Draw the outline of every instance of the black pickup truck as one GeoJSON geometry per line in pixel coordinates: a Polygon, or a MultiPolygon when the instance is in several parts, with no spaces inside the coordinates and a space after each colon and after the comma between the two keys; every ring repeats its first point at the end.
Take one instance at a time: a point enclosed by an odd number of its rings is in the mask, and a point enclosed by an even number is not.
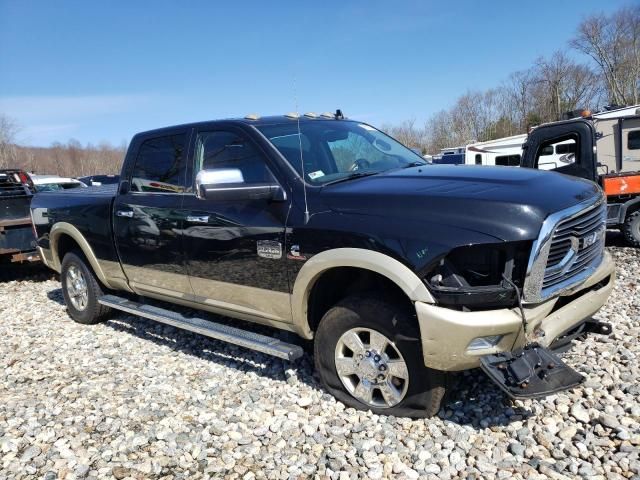
{"type": "Polygon", "coordinates": [[[89,325],[108,319],[112,307],[291,360],[302,354],[301,347],[235,326],[183,315],[171,309],[173,303],[275,327],[313,341],[315,363],[326,389],[347,405],[384,414],[427,416],[437,413],[445,392],[446,373],[482,366],[494,381],[513,396],[532,397],[578,384],[580,378],[551,351],[597,325],[588,319],[605,303],[614,283],[614,264],[604,249],[605,206],[602,192],[594,183],[554,173],[499,167],[427,165],[420,156],[369,125],[334,115],[255,117],[181,125],[138,134],[132,139],[117,185],[37,195],[31,205],[43,262],[61,274],[64,298],[72,319],[89,325]]]}

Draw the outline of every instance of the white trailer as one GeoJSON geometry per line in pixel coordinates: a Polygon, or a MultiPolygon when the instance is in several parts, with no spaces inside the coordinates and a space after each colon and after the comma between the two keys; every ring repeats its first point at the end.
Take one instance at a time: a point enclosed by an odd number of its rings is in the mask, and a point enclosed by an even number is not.
{"type": "Polygon", "coordinates": [[[489,141],[473,143],[466,146],[465,155],[465,163],[473,165],[490,165],[519,166],[522,153],[522,144],[526,141],[527,135],[523,134],[493,140],[489,141]]]}
{"type": "MultiPolygon", "coordinates": [[[[466,146],[465,153],[465,164],[478,165],[520,166],[522,154],[522,146],[527,140],[527,134],[522,134],[483,142],[472,143],[466,146]]],[[[569,139],[546,145],[539,155],[539,162],[537,168],[545,170],[554,170],[564,165],[572,164],[575,160],[576,144],[575,140],[569,139]]],[[[595,113],[589,117],[603,125],[605,120],[616,122],[621,118],[638,115],[638,105],[595,113]]],[[[614,156],[613,144],[609,145],[608,142],[601,142],[607,144],[601,156],[614,156]]]]}

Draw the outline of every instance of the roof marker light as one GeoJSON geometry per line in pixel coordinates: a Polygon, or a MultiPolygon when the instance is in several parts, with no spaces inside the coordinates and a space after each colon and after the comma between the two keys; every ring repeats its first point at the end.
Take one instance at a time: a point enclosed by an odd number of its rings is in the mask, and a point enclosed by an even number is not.
{"type": "Polygon", "coordinates": [[[286,114],[285,113],[285,117],[292,119],[296,119],[299,118],[299,114],[296,112],[290,112],[286,114]]]}
{"type": "Polygon", "coordinates": [[[250,120],[256,120],[260,119],[260,116],[257,114],[253,113],[245,116],[245,119],[250,120]]]}
{"type": "Polygon", "coordinates": [[[329,112],[325,112],[320,115],[323,118],[333,119],[334,118],[334,114],[329,112]]]}
{"type": "Polygon", "coordinates": [[[308,112],[304,114],[305,117],[312,118],[316,118],[319,116],[316,113],[312,112],[308,112]]]}

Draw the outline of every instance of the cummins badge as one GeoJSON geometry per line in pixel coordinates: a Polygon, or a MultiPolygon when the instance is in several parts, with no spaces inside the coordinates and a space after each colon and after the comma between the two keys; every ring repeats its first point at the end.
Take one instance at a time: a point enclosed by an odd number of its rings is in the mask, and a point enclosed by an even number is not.
{"type": "Polygon", "coordinates": [[[261,240],[257,242],[257,253],[259,257],[271,259],[280,259],[282,256],[282,245],[280,242],[268,240],[261,240]]]}

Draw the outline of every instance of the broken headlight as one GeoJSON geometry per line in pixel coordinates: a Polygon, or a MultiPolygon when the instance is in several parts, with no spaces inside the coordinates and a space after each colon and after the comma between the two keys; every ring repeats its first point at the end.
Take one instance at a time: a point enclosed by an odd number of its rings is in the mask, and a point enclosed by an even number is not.
{"type": "Polygon", "coordinates": [[[494,308],[510,308],[517,305],[517,296],[516,291],[511,282],[521,289],[524,279],[532,242],[513,242],[497,244],[484,244],[460,247],[451,251],[431,268],[425,279],[437,303],[443,306],[463,310],[478,310],[494,308]]]}

